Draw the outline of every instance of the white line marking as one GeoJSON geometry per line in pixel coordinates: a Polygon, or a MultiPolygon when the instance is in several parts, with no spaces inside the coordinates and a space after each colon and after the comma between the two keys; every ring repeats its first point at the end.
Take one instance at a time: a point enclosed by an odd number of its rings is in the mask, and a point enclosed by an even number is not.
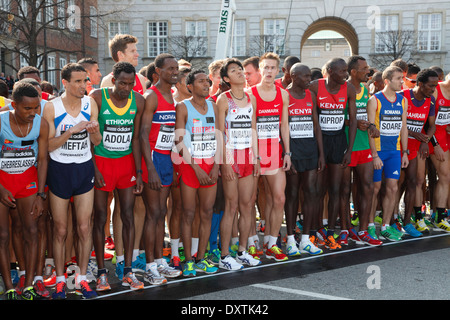
{"type": "Polygon", "coordinates": [[[255,284],[249,286],[264,289],[273,290],[282,292],[287,293],[300,295],[307,296],[315,298],[330,300],[353,300],[351,299],[328,295],[317,293],[300,290],[273,286],[262,284],[255,284]]]}
{"type": "MultiPolygon", "coordinates": [[[[259,265],[259,266],[245,268],[238,271],[223,271],[213,274],[205,275],[201,275],[196,277],[186,278],[182,278],[174,280],[169,280],[167,284],[163,285],[164,286],[187,281],[194,281],[200,278],[212,277],[216,277],[226,275],[232,272],[242,272],[251,271],[257,269],[282,265],[282,264],[297,263],[307,260],[315,259],[327,256],[342,254],[363,250],[371,249],[375,249],[379,247],[367,246],[362,246],[360,247],[333,252],[324,253],[316,256],[310,256],[302,257],[297,259],[280,262],[259,265]]],[[[450,233],[444,233],[442,234],[434,235],[423,237],[407,239],[396,242],[384,242],[381,247],[391,245],[395,245],[413,241],[418,241],[433,238],[441,237],[450,235],[450,233]]],[[[99,295],[96,299],[101,299],[105,298],[119,295],[132,292],[136,292],[129,289],[121,291],[103,295],[99,295]]],[[[148,285],[150,286],[144,286],[143,290],[152,289],[160,287],[161,286],[148,285]]]]}

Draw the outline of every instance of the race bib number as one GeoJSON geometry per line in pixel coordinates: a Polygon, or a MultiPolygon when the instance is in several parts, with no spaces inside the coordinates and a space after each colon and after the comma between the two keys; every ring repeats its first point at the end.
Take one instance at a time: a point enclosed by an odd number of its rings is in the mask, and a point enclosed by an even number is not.
{"type": "Polygon", "coordinates": [[[166,150],[172,150],[172,148],[174,140],[174,134],[175,126],[173,125],[161,125],[160,128],[155,146],[155,149],[168,151],[166,150]]]}
{"type": "Polygon", "coordinates": [[[381,115],[380,118],[380,135],[387,136],[398,136],[400,133],[402,126],[402,117],[400,116],[389,116],[381,115]]]}
{"type": "Polygon", "coordinates": [[[280,126],[279,122],[280,120],[278,115],[274,116],[261,116],[257,118],[257,131],[258,139],[278,139],[280,134],[280,126]]]}
{"type": "Polygon", "coordinates": [[[290,137],[294,139],[299,138],[313,138],[314,136],[314,131],[312,118],[309,114],[308,116],[289,116],[290,137]]]}
{"type": "Polygon", "coordinates": [[[35,152],[32,148],[27,150],[4,150],[1,152],[0,167],[1,170],[9,174],[20,174],[24,172],[35,164],[36,158],[35,152]]]}
{"type": "Polygon", "coordinates": [[[126,151],[130,149],[132,139],[133,131],[133,126],[131,125],[124,126],[116,125],[105,125],[103,133],[103,145],[106,150],[114,152],[115,151],[126,151]]]}
{"type": "Polygon", "coordinates": [[[319,113],[319,118],[320,126],[323,131],[338,131],[342,129],[344,125],[344,120],[345,116],[344,113],[344,109],[322,109],[320,115],[319,113]]]}
{"type": "Polygon", "coordinates": [[[436,125],[446,126],[446,125],[450,124],[450,107],[444,106],[439,106],[439,108],[437,116],[435,122],[436,125]]]}
{"type": "MultiPolygon", "coordinates": [[[[83,131],[71,135],[71,136],[61,147],[61,155],[69,157],[85,157],[88,152],[90,147],[89,140],[89,135],[87,131],[83,129],[83,131]]],[[[61,135],[65,133],[62,130],[61,135]]]]}

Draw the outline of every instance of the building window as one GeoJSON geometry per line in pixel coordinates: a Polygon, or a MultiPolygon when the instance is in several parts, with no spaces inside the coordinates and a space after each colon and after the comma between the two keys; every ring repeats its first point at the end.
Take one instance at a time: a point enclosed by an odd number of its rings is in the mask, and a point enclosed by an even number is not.
{"type": "Polygon", "coordinates": [[[57,10],[58,24],[58,28],[63,29],[66,27],[65,16],[65,2],[63,1],[58,1],[57,4],[57,10]]]}
{"type": "Polygon", "coordinates": [[[442,14],[438,13],[432,14],[418,14],[418,51],[439,51],[441,46],[442,17],[442,14]]]}
{"type": "Polygon", "coordinates": [[[21,50],[20,53],[20,59],[19,57],[20,64],[20,68],[22,68],[29,65],[27,59],[25,58],[29,55],[28,50],[21,50]]]}
{"type": "Polygon", "coordinates": [[[0,0],[0,10],[6,11],[10,11],[10,0],[0,0]]]}
{"type": "Polygon", "coordinates": [[[207,41],[207,22],[203,20],[198,21],[186,21],[186,35],[188,44],[187,53],[188,51],[188,56],[193,57],[199,57],[206,56],[208,46],[207,41]]]}
{"type": "Polygon", "coordinates": [[[90,33],[91,37],[96,38],[97,38],[98,34],[97,19],[97,8],[93,6],[90,6],[90,33]]]}
{"type": "Polygon", "coordinates": [[[45,16],[45,17],[47,24],[51,26],[54,25],[54,18],[55,20],[54,11],[54,2],[51,0],[47,0],[44,8],[45,16]]]}
{"type": "Polygon", "coordinates": [[[67,62],[66,58],[61,58],[59,59],[60,79],[60,86],[58,87],[63,88],[62,80],[61,71],[63,67],[67,64],[67,62]]]}
{"type": "Polygon", "coordinates": [[[273,52],[279,55],[284,55],[285,47],[285,19],[264,19],[264,48],[265,52],[273,52]]]}
{"type": "Polygon", "coordinates": [[[233,42],[232,47],[233,51],[232,55],[235,56],[245,56],[246,54],[246,20],[235,20],[234,22],[233,35],[233,42]]]}
{"type": "Polygon", "coordinates": [[[155,57],[160,54],[168,51],[168,22],[148,22],[148,57],[155,57]]]}
{"type": "Polygon", "coordinates": [[[28,4],[26,0],[22,0],[19,2],[19,6],[21,6],[18,8],[20,17],[21,16],[26,17],[28,16],[28,4]]]}
{"type": "Polygon", "coordinates": [[[321,55],[321,50],[311,50],[311,57],[320,57],[321,55]]]}
{"type": "Polygon", "coordinates": [[[396,34],[398,31],[398,15],[381,15],[380,18],[379,28],[375,28],[375,53],[387,53],[391,52],[395,44],[392,43],[397,35],[396,34]]]}
{"type": "Polygon", "coordinates": [[[37,12],[36,15],[36,21],[38,22],[42,22],[42,11],[40,6],[41,2],[40,1],[36,1],[35,4],[37,12]]]}
{"type": "Polygon", "coordinates": [[[47,59],[47,71],[48,69],[47,76],[47,81],[51,83],[53,85],[55,85],[56,81],[56,57],[54,56],[48,56],[47,59]]]}
{"type": "Polygon", "coordinates": [[[109,39],[113,39],[116,34],[129,34],[129,22],[127,21],[123,21],[121,22],[110,22],[109,25],[109,39]]]}

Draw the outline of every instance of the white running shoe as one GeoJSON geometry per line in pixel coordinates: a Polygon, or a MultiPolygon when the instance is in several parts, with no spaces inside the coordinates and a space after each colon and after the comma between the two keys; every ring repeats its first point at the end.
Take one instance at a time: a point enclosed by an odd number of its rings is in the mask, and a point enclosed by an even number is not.
{"type": "Polygon", "coordinates": [[[300,256],[301,254],[301,253],[298,248],[295,242],[291,242],[290,244],[289,241],[286,245],[286,255],[291,257],[294,256],[300,256]]]}
{"type": "Polygon", "coordinates": [[[311,255],[317,255],[323,253],[323,250],[322,250],[314,245],[311,241],[308,240],[308,241],[300,243],[300,252],[303,253],[307,253],[311,255]]]}
{"type": "Polygon", "coordinates": [[[144,274],[144,280],[148,282],[153,285],[160,285],[166,283],[167,283],[167,279],[159,273],[156,263],[152,263],[149,269],[144,274]]]}
{"type": "Polygon", "coordinates": [[[161,275],[167,278],[175,278],[181,275],[182,273],[182,271],[169,266],[166,261],[167,260],[163,259],[162,263],[158,265],[157,269],[161,275]]]}
{"type": "Polygon", "coordinates": [[[230,270],[234,271],[243,269],[244,267],[243,265],[239,263],[233,258],[229,255],[227,255],[227,256],[219,261],[219,268],[225,269],[226,270],[230,270]]]}
{"type": "Polygon", "coordinates": [[[256,259],[246,251],[244,251],[240,257],[239,254],[236,257],[236,261],[241,264],[243,265],[254,266],[260,265],[262,263],[260,260],[256,259]]]}

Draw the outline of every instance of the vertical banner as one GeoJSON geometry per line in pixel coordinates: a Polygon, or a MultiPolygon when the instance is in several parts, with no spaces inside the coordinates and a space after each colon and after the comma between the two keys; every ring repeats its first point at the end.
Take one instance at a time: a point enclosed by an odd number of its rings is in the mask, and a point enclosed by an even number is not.
{"type": "Polygon", "coordinates": [[[232,40],[233,30],[232,31],[233,23],[233,17],[236,10],[235,0],[222,0],[222,4],[219,17],[219,21],[217,38],[215,56],[215,60],[224,59],[229,56],[230,50],[232,44],[232,40]]]}

